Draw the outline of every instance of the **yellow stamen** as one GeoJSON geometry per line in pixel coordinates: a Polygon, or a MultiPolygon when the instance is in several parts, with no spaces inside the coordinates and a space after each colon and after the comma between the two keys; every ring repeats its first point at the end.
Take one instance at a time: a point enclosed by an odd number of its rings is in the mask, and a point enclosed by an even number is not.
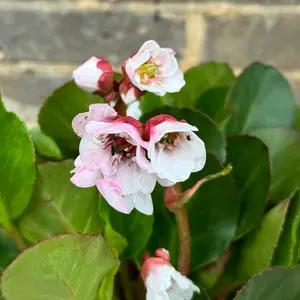
{"type": "Polygon", "coordinates": [[[154,63],[146,63],[137,68],[137,71],[139,71],[140,77],[141,82],[145,84],[147,84],[149,83],[151,78],[155,77],[159,72],[159,70],[156,64],[154,63]]]}

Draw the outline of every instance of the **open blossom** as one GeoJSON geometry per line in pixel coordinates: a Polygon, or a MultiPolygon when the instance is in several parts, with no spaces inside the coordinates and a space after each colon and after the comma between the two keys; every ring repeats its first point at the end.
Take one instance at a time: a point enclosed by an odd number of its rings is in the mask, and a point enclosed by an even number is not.
{"type": "Polygon", "coordinates": [[[79,67],[73,71],[73,77],[75,82],[79,87],[88,92],[98,94],[104,96],[110,93],[113,87],[114,78],[114,74],[110,63],[103,59],[93,56],[83,64],[79,67]]]}
{"type": "Polygon", "coordinates": [[[171,93],[178,92],[185,84],[182,71],[178,68],[178,63],[175,57],[175,53],[172,49],[166,48],[162,48],[154,41],[151,40],[144,43],[138,52],[130,58],[128,60],[123,67],[125,70],[126,74],[134,85],[141,91],[149,91],[162,97],[167,92],[171,93]]]}
{"type": "Polygon", "coordinates": [[[153,210],[153,206],[151,198],[151,193],[154,188],[156,180],[156,174],[150,174],[142,168],[145,158],[145,143],[141,137],[142,124],[131,117],[119,117],[114,110],[106,104],[95,104],[90,106],[90,112],[80,114],[74,118],[72,125],[75,132],[82,137],[79,148],[80,155],[75,162],[74,176],[70,180],[79,187],[86,187],[96,185],[98,189],[107,202],[117,210],[129,214],[134,207],[138,210],[145,214],[152,214],[153,210]]]}
{"type": "Polygon", "coordinates": [[[204,142],[193,132],[198,130],[196,127],[189,124],[184,121],[179,121],[172,117],[171,116],[162,114],[148,120],[145,127],[145,133],[148,141],[147,150],[148,150],[147,155],[150,161],[148,168],[148,172],[155,172],[159,178],[158,181],[164,186],[169,186],[174,184],[177,182],[182,182],[188,179],[191,173],[199,171],[204,167],[206,160],[206,152],[204,142]]]}
{"type": "Polygon", "coordinates": [[[146,257],[141,270],[141,274],[147,288],[147,292],[146,299],[149,300],[157,299],[162,300],[189,300],[193,298],[194,293],[200,293],[200,289],[190,280],[177,271],[175,269],[170,263],[170,259],[168,251],[164,249],[158,249],[156,252],[156,257],[146,257]]]}

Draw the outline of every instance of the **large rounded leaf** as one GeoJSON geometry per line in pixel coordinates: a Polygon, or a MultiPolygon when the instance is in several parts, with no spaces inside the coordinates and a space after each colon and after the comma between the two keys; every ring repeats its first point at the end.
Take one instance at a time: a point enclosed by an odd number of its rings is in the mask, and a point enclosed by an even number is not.
{"type": "Polygon", "coordinates": [[[280,127],[293,128],[295,121],[295,105],[291,89],[286,79],[274,68],[258,63],[254,63],[247,67],[237,79],[228,96],[228,104],[231,108],[232,113],[226,128],[227,135],[232,135],[242,133],[247,133],[254,128],[267,127],[280,127]]]}
{"type": "Polygon", "coordinates": [[[1,138],[0,157],[1,161],[0,168],[0,224],[3,223],[7,228],[10,219],[13,219],[19,216],[24,210],[28,204],[33,191],[35,178],[35,162],[34,147],[24,124],[14,113],[7,112],[4,107],[0,96],[0,134],[1,138]]]}
{"type": "Polygon", "coordinates": [[[38,120],[42,130],[49,136],[53,138],[64,152],[65,155],[69,156],[73,156],[78,153],[79,137],[74,132],[71,125],[73,118],[79,113],[88,111],[90,104],[101,102],[102,98],[96,95],[91,94],[81,89],[71,80],[56,90],[54,92],[45,102],[40,111],[38,120]]]}
{"type": "Polygon", "coordinates": [[[300,299],[300,272],[292,269],[280,267],[276,267],[266,270],[252,278],[244,288],[239,292],[237,294],[234,300],[296,300],[300,299]]]}
{"type": "Polygon", "coordinates": [[[74,166],[73,160],[68,160],[57,163],[48,163],[38,166],[38,175],[35,193],[33,199],[23,215],[17,220],[17,225],[22,235],[29,241],[33,243],[37,241],[56,234],[67,232],[75,232],[98,233],[102,231],[103,227],[103,222],[97,213],[98,197],[98,192],[96,188],[91,188],[85,189],[77,187],[70,182],[70,171],[74,166]]]}
{"type": "MultiPolygon", "coordinates": [[[[212,180],[202,185],[186,205],[190,227],[191,235],[191,269],[215,261],[226,249],[235,235],[237,224],[239,209],[238,189],[230,175],[225,177],[212,180]]],[[[157,248],[163,247],[169,250],[171,254],[172,262],[176,265],[178,256],[178,237],[177,228],[173,214],[164,206],[163,191],[162,187],[157,187],[154,192],[153,196],[155,207],[155,221],[152,235],[147,247],[147,250],[153,251],[157,248]]],[[[214,156],[209,153],[205,168],[200,172],[193,174],[190,179],[182,184],[183,190],[192,187],[195,182],[209,174],[216,173],[222,169],[220,164],[214,156]]]]}
{"type": "Polygon", "coordinates": [[[56,299],[67,300],[71,299],[86,300],[96,300],[99,285],[106,274],[118,263],[102,236],[95,236],[79,234],[66,234],[45,240],[26,250],[7,268],[3,274],[1,284],[3,295],[6,300],[32,300],[37,299],[41,300],[56,299]]]}
{"type": "Polygon", "coordinates": [[[280,128],[262,128],[250,132],[250,134],[259,137],[268,147],[270,151],[272,175],[272,180],[270,194],[269,196],[271,201],[278,202],[283,200],[289,197],[295,188],[295,187],[300,186],[300,167],[299,163],[300,159],[300,134],[295,130],[280,128]]]}
{"type": "Polygon", "coordinates": [[[178,108],[167,106],[162,107],[154,110],[142,116],[142,121],[145,122],[152,117],[161,114],[168,114],[174,117],[179,120],[183,119],[192,125],[196,126],[199,130],[195,133],[204,141],[207,151],[215,155],[222,161],[225,157],[225,143],[223,134],[219,130],[214,122],[207,116],[201,112],[187,108],[178,108]]]}
{"type": "Polygon", "coordinates": [[[240,214],[238,228],[236,235],[238,237],[244,234],[252,228],[258,220],[264,209],[266,202],[270,185],[270,167],[268,149],[264,143],[255,137],[245,136],[242,135],[229,138],[227,141],[227,163],[231,163],[233,167],[232,175],[240,190],[240,214]]]}
{"type": "Polygon", "coordinates": [[[188,70],[184,75],[185,80],[187,84],[177,93],[171,94],[167,94],[167,101],[171,102],[173,105],[177,105],[189,107],[193,107],[200,96],[205,91],[213,87],[222,86],[230,86],[234,82],[235,78],[233,72],[227,64],[223,63],[212,62],[208,62],[199,65],[188,70]]]}

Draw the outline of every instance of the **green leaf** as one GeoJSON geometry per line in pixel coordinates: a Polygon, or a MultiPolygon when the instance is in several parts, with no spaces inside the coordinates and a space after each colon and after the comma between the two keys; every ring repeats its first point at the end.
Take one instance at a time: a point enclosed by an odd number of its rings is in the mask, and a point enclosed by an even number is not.
{"type": "Polygon", "coordinates": [[[300,106],[297,106],[296,109],[296,128],[299,132],[300,128],[300,106]]]}
{"type": "Polygon", "coordinates": [[[210,300],[210,298],[206,292],[202,287],[199,287],[201,291],[200,293],[195,293],[192,299],[195,300],[210,300]]]}
{"type": "MultiPolygon", "coordinates": [[[[191,269],[217,260],[227,248],[235,234],[237,223],[239,206],[238,191],[236,186],[230,175],[224,177],[212,180],[202,185],[190,200],[186,206],[189,220],[191,235],[191,269]]],[[[161,247],[168,249],[171,254],[172,263],[176,266],[178,257],[178,240],[177,227],[172,213],[164,206],[163,191],[162,187],[157,187],[152,194],[154,202],[155,221],[151,238],[146,249],[152,252],[161,247]]],[[[182,189],[183,191],[193,186],[197,181],[206,176],[217,172],[222,169],[217,159],[213,155],[208,154],[206,166],[201,172],[195,173],[186,182],[182,183],[182,189]]]]}
{"type": "Polygon", "coordinates": [[[167,106],[163,106],[162,108],[156,109],[142,116],[142,121],[145,122],[152,117],[161,114],[168,114],[174,117],[179,120],[183,119],[192,125],[196,126],[199,130],[195,133],[204,141],[205,145],[207,151],[215,155],[222,161],[225,159],[225,142],[223,134],[219,130],[214,122],[206,115],[199,111],[192,110],[188,108],[178,108],[167,106]]]}
{"type": "Polygon", "coordinates": [[[37,299],[41,300],[56,299],[66,299],[91,300],[96,299],[99,285],[104,277],[118,262],[115,258],[104,240],[101,236],[97,236],[78,234],[65,234],[45,240],[26,250],[4,271],[1,283],[2,291],[6,300],[30,300],[37,299]]]}
{"type": "Polygon", "coordinates": [[[102,231],[103,227],[103,222],[99,216],[97,211],[98,199],[98,192],[96,188],[91,188],[85,189],[77,187],[70,182],[70,171],[74,166],[73,160],[67,160],[62,162],[49,163],[38,166],[38,175],[36,188],[33,199],[24,214],[18,220],[17,225],[22,235],[30,242],[34,242],[53,235],[65,232],[77,232],[98,233],[102,231]]]}
{"type": "Polygon", "coordinates": [[[123,258],[134,258],[143,251],[147,243],[152,231],[153,221],[153,215],[148,216],[141,213],[134,209],[130,214],[123,214],[117,211],[113,208],[102,198],[100,198],[100,204],[99,209],[101,217],[108,223],[109,223],[113,230],[115,231],[125,238],[127,242],[127,246],[121,256],[123,258]]]}
{"type": "Polygon", "coordinates": [[[273,208],[263,216],[257,229],[250,234],[245,240],[240,249],[239,262],[238,269],[239,277],[247,279],[255,274],[259,273],[263,269],[271,266],[273,254],[274,254],[275,248],[279,241],[280,233],[283,227],[289,204],[289,201],[284,201],[273,208]]]}
{"type": "Polygon", "coordinates": [[[28,204],[33,191],[35,176],[35,159],[33,143],[30,138],[25,125],[14,113],[7,112],[4,107],[0,96],[0,133],[1,139],[0,156],[1,160],[0,169],[0,202],[3,202],[0,205],[0,224],[4,222],[4,220],[7,225],[8,219],[14,219],[22,213],[28,204]],[[5,215],[6,220],[2,219],[5,215]],[[6,211],[3,211],[4,206],[6,211]]]}
{"type": "Polygon", "coordinates": [[[222,123],[230,114],[230,109],[227,107],[225,105],[226,100],[228,92],[229,92],[230,88],[229,86],[225,86],[223,87],[218,87],[212,88],[206,91],[198,98],[196,103],[195,108],[199,109],[203,112],[209,116],[218,124],[222,123]]]}
{"type": "Polygon", "coordinates": [[[240,237],[250,230],[256,223],[263,211],[266,203],[270,184],[270,169],[268,149],[260,140],[254,137],[240,135],[227,139],[227,162],[232,164],[233,168],[231,173],[240,190],[240,213],[236,237],[240,237]]]}
{"type": "Polygon", "coordinates": [[[298,190],[291,198],[287,213],[286,220],[282,229],[278,243],[274,253],[273,258],[272,265],[280,265],[291,266],[297,263],[299,259],[300,241],[300,194],[298,190]]]}
{"type": "Polygon", "coordinates": [[[17,256],[20,252],[16,245],[7,232],[0,228],[0,275],[2,271],[2,270],[8,266],[17,256]]]}
{"type": "Polygon", "coordinates": [[[89,104],[102,102],[102,98],[100,96],[91,94],[77,87],[73,80],[65,84],[56,90],[54,92],[46,101],[43,105],[40,111],[38,121],[43,132],[54,139],[67,157],[75,157],[78,152],[78,147],[80,139],[74,132],[71,124],[74,117],[79,113],[89,111],[89,104]]]}
{"type": "Polygon", "coordinates": [[[272,176],[271,175],[272,180],[270,193],[269,197],[272,202],[279,202],[288,198],[297,186],[300,186],[300,169],[299,165],[300,157],[300,134],[294,130],[292,130],[281,128],[265,128],[251,131],[250,134],[259,137],[269,148],[270,152],[272,176]]]}
{"type": "Polygon", "coordinates": [[[296,300],[300,299],[300,273],[292,269],[280,267],[276,267],[266,270],[252,278],[248,283],[242,290],[238,292],[234,300],[296,300]]]}
{"type": "Polygon", "coordinates": [[[227,64],[214,62],[208,62],[199,65],[188,70],[184,75],[186,85],[177,93],[172,94],[168,94],[167,97],[170,98],[168,101],[172,101],[172,105],[178,105],[188,107],[193,107],[200,96],[207,90],[213,87],[222,86],[229,86],[235,81],[235,77],[233,72],[227,64]]]}
{"type": "Polygon", "coordinates": [[[122,254],[127,247],[128,245],[126,239],[120,234],[111,228],[110,224],[106,224],[104,232],[104,236],[112,250],[117,253],[118,257],[122,254]]]}
{"type": "Polygon", "coordinates": [[[143,114],[149,112],[154,109],[163,106],[164,104],[162,97],[156,95],[152,93],[147,92],[141,99],[140,102],[141,102],[141,106],[140,107],[143,114]]]}
{"type": "Polygon", "coordinates": [[[117,273],[119,269],[119,265],[116,265],[116,266],[112,268],[108,274],[104,277],[102,281],[99,289],[98,300],[113,300],[114,296],[114,290],[115,276],[117,273]]]}
{"type": "Polygon", "coordinates": [[[228,104],[231,108],[232,113],[227,123],[226,129],[227,135],[232,135],[242,133],[247,133],[254,128],[267,127],[278,127],[293,128],[295,121],[295,105],[291,89],[286,79],[275,69],[269,66],[264,65],[260,63],[253,63],[243,71],[241,75],[237,79],[228,96],[228,104]]]}
{"type": "Polygon", "coordinates": [[[40,127],[38,125],[33,127],[30,130],[30,135],[35,146],[37,153],[38,153],[43,156],[60,160],[61,158],[62,160],[62,154],[58,146],[54,140],[41,131],[40,127]]]}

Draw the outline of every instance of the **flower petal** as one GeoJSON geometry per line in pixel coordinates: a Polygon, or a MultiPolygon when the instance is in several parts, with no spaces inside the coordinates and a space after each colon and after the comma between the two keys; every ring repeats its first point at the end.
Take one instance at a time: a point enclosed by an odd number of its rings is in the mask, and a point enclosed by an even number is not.
{"type": "Polygon", "coordinates": [[[185,80],[184,80],[182,71],[180,69],[176,69],[178,70],[171,76],[167,77],[162,77],[161,81],[161,85],[164,90],[170,93],[172,93],[179,92],[181,89],[185,84],[185,80]]]}
{"type": "Polygon", "coordinates": [[[87,112],[83,113],[80,113],[73,118],[72,123],[72,127],[74,131],[77,135],[81,137],[84,135],[85,131],[85,127],[88,121],[88,119],[89,113],[87,112]]]}
{"type": "Polygon", "coordinates": [[[151,215],[153,212],[153,205],[151,196],[150,192],[149,194],[145,194],[141,192],[140,192],[133,195],[133,200],[135,204],[135,208],[142,213],[147,215],[151,215]]]}
{"type": "Polygon", "coordinates": [[[126,114],[127,116],[131,116],[138,120],[139,120],[142,114],[142,112],[140,108],[140,103],[141,102],[138,101],[131,103],[127,108],[126,114]]]}
{"type": "Polygon", "coordinates": [[[125,197],[121,194],[120,189],[120,188],[115,182],[105,179],[101,180],[98,180],[96,183],[98,189],[106,201],[115,209],[123,213],[128,214],[131,212],[134,207],[134,205],[133,200],[129,197],[125,197]]]}
{"type": "Polygon", "coordinates": [[[112,121],[117,115],[117,113],[110,105],[106,104],[91,104],[89,107],[89,121],[112,121]]]}

